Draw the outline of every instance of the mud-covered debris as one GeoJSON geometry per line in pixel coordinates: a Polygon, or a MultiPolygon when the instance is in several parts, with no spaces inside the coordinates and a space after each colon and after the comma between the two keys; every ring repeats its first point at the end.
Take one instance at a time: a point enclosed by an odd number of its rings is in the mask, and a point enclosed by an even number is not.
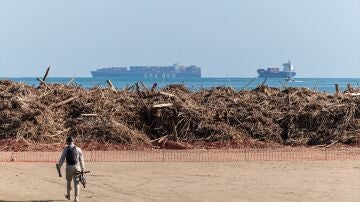
{"type": "MultiPolygon", "coordinates": [[[[170,85],[161,89],[152,86],[149,90],[142,84],[134,85],[130,88],[120,89],[94,87],[90,89],[84,89],[75,85],[47,84],[36,88],[20,83],[8,81],[0,81],[0,139],[18,143],[18,147],[23,149],[32,148],[30,144],[49,144],[62,146],[67,135],[75,135],[79,143],[85,145],[95,141],[99,145],[137,145],[145,145],[145,147],[153,147],[152,141],[164,137],[168,138],[159,146],[167,148],[191,148],[187,143],[202,142],[212,143],[219,142],[237,142],[235,145],[264,143],[290,145],[328,145],[333,143],[342,144],[360,145],[360,96],[356,96],[360,90],[356,88],[351,88],[351,93],[346,92],[336,95],[316,92],[305,88],[290,88],[282,89],[272,88],[262,85],[251,91],[235,91],[231,88],[219,87],[208,89],[204,89],[194,92],[181,85],[170,85]]],[[[14,147],[0,147],[9,150],[14,147]]]]}

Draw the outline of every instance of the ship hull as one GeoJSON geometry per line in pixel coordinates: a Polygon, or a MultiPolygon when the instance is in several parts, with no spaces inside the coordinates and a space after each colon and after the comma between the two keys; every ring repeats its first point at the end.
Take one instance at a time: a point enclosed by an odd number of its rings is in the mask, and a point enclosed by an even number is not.
{"type": "Polygon", "coordinates": [[[259,79],[260,78],[291,78],[297,75],[295,71],[293,71],[293,67],[290,61],[286,62],[288,63],[283,63],[283,69],[281,72],[280,68],[276,67],[270,67],[266,69],[258,69],[257,71],[259,79]]]}
{"type": "Polygon", "coordinates": [[[159,73],[159,74],[143,72],[130,72],[112,73],[108,73],[92,71],[91,74],[93,78],[127,78],[125,77],[132,78],[200,78],[201,76],[201,74],[177,73],[171,74],[162,73],[164,74],[159,73]]]}
{"type": "Polygon", "coordinates": [[[296,72],[279,72],[275,73],[267,72],[259,72],[258,75],[259,78],[291,78],[295,76],[296,76],[296,72]]]}
{"type": "Polygon", "coordinates": [[[130,66],[129,68],[125,67],[114,67],[102,68],[95,71],[91,71],[92,77],[97,78],[159,78],[163,79],[168,78],[201,78],[201,68],[193,65],[187,66],[180,65],[177,63],[171,66],[130,66]]]}
{"type": "Polygon", "coordinates": [[[91,72],[93,78],[114,78],[121,77],[119,78],[132,77],[143,77],[144,75],[140,73],[131,73],[131,74],[127,72],[119,73],[110,73],[98,72],[92,71],[94,72],[91,72]]]}

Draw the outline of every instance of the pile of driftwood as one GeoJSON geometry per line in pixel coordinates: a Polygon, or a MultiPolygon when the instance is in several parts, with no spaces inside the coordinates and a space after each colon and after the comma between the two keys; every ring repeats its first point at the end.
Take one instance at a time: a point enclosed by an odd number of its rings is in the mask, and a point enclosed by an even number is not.
{"type": "Polygon", "coordinates": [[[95,87],[91,89],[85,89],[71,83],[67,85],[59,84],[47,84],[45,79],[39,79],[40,85],[36,87],[10,81],[0,81],[0,149],[25,148],[32,148],[31,144],[56,145],[61,148],[66,136],[71,135],[76,136],[79,142],[91,149],[91,144],[96,144],[96,149],[108,149],[107,145],[140,145],[144,147],[177,148],[182,149],[201,142],[205,144],[217,142],[234,142],[239,146],[253,146],[266,144],[279,145],[325,145],[335,144],[360,145],[360,100],[359,89],[352,89],[346,92],[338,92],[334,95],[316,92],[305,88],[287,88],[283,90],[262,85],[251,91],[235,91],[231,88],[225,87],[219,87],[192,92],[182,85],[170,85],[159,90],[156,85],[146,87],[142,81],[124,89],[116,89],[109,80],[109,88],[95,87]],[[10,145],[18,142],[18,146],[10,145]]]}

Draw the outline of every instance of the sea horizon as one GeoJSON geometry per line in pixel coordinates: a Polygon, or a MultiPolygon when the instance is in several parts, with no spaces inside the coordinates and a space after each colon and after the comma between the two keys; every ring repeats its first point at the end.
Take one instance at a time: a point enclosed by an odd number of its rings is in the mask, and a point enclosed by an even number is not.
{"type": "MultiPolygon", "coordinates": [[[[250,90],[255,88],[265,82],[265,84],[271,87],[282,88],[291,87],[308,88],[319,92],[334,93],[335,91],[335,84],[339,84],[340,90],[345,90],[348,84],[354,87],[360,87],[360,78],[305,78],[297,77],[292,81],[287,81],[283,78],[273,78],[243,77],[212,77],[190,78],[119,78],[104,78],[82,77],[47,77],[46,82],[54,84],[67,84],[71,79],[79,86],[85,88],[90,88],[98,86],[105,87],[108,85],[106,80],[111,80],[115,87],[119,89],[133,85],[137,82],[142,81],[147,87],[151,87],[156,82],[160,88],[172,84],[183,84],[191,90],[195,90],[196,91],[203,88],[210,88],[222,86],[223,87],[231,87],[237,90],[250,90]]],[[[18,82],[22,82],[28,85],[33,85],[35,86],[39,84],[38,77],[1,77],[0,80],[10,80],[18,82]]]]}

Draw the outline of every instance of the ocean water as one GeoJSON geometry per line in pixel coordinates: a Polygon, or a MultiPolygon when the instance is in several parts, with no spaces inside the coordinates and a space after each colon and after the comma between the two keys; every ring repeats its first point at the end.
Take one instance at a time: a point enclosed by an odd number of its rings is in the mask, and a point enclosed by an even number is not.
{"type": "MultiPolygon", "coordinates": [[[[111,81],[117,88],[122,88],[133,85],[135,83],[141,80],[147,87],[151,87],[156,82],[159,88],[170,84],[183,84],[191,90],[195,91],[204,88],[210,88],[220,86],[230,86],[238,91],[243,89],[250,90],[255,88],[259,85],[264,82],[265,79],[261,78],[203,78],[179,79],[181,78],[173,79],[151,78],[112,78],[111,81]]],[[[339,84],[341,90],[345,90],[347,85],[350,84],[354,87],[360,87],[360,78],[295,78],[294,81],[285,81],[284,79],[276,78],[266,79],[266,83],[268,86],[280,88],[291,87],[303,87],[322,92],[333,93],[335,90],[335,84],[339,84]]],[[[91,88],[98,85],[107,87],[106,78],[90,78],[78,77],[74,78],[74,82],[78,85],[85,88],[91,88]]],[[[34,78],[27,77],[25,78],[0,78],[3,80],[11,80],[36,86],[40,83],[34,78]]],[[[45,82],[52,83],[60,83],[65,84],[69,82],[70,78],[48,78],[45,82]]]]}

